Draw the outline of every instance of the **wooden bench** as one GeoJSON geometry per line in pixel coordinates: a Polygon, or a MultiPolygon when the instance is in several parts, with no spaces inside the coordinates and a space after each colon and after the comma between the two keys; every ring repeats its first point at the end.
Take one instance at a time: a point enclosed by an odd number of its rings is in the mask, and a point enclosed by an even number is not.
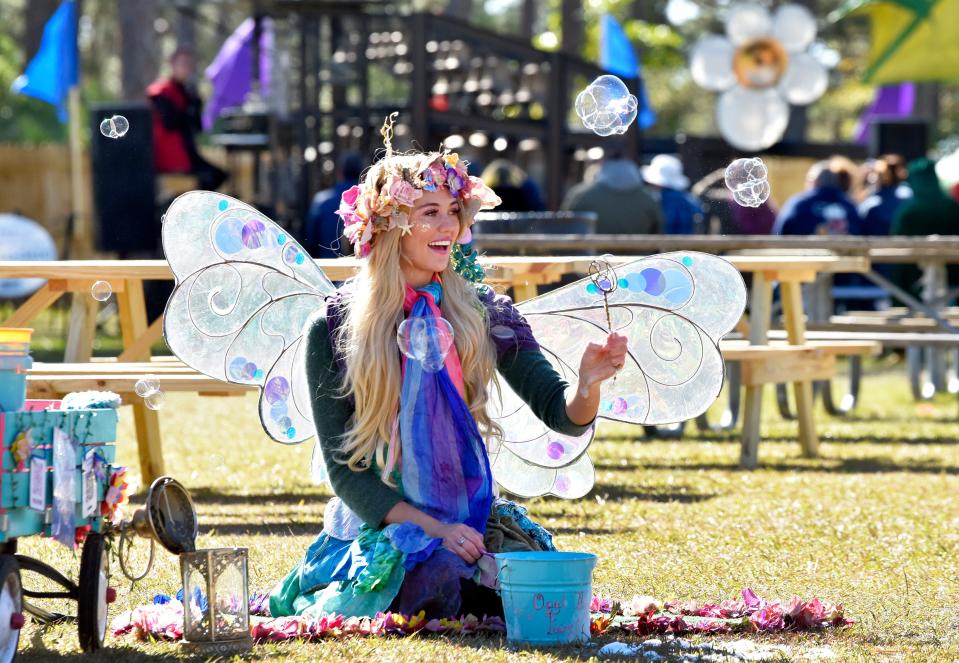
{"type": "Polygon", "coordinates": [[[881,352],[883,344],[874,340],[814,340],[808,332],[806,341],[802,346],[785,344],[785,338],[776,339],[774,332],[770,332],[771,341],[766,345],[753,345],[744,339],[726,339],[721,342],[720,349],[725,360],[741,362],[741,381],[744,386],[748,386],[828,379],[834,375],[836,357],[849,356],[875,355],[881,352]]]}
{"type": "Polygon", "coordinates": [[[152,375],[160,380],[162,392],[188,391],[204,396],[224,396],[239,395],[256,388],[251,386],[224,382],[199,373],[181,362],[175,361],[126,362],[50,363],[36,363],[28,374],[28,397],[33,398],[59,398],[70,392],[95,389],[115,392],[122,396],[135,395],[135,386],[138,381],[152,375]]]}
{"type": "Polygon", "coordinates": [[[135,392],[136,383],[147,376],[157,376],[164,392],[189,392],[204,396],[223,396],[242,395],[255,387],[225,383],[197,372],[177,360],[162,359],[139,362],[95,361],[80,363],[35,363],[27,377],[28,399],[59,399],[71,392],[93,390],[112,391],[122,396],[126,404],[133,405],[134,419],[141,473],[144,483],[164,474],[164,469],[158,413],[145,407],[144,402],[135,392]]]}
{"type": "MultiPolygon", "coordinates": [[[[257,387],[223,382],[199,373],[175,358],[156,358],[152,361],[132,362],[94,360],[84,363],[36,363],[28,375],[27,385],[29,398],[58,399],[71,392],[95,389],[115,392],[123,397],[128,404],[140,405],[140,398],[135,393],[135,384],[149,375],[158,378],[163,392],[189,392],[204,396],[232,396],[245,394],[257,387]]],[[[740,364],[740,383],[731,387],[760,388],[764,385],[803,380],[811,381],[830,378],[834,374],[836,357],[879,353],[880,343],[867,341],[807,341],[802,347],[774,341],[766,345],[753,345],[744,339],[729,339],[721,342],[720,347],[724,360],[740,364]]],[[[137,425],[137,441],[141,462],[154,469],[163,467],[162,449],[159,445],[149,443],[150,437],[137,425]]],[[[743,435],[742,458],[758,458],[758,435],[743,435]]]]}
{"type": "MultiPolygon", "coordinates": [[[[768,341],[764,344],[754,344],[745,339],[725,339],[719,344],[725,362],[736,362],[741,366],[738,374],[739,384],[729,384],[730,389],[738,389],[740,385],[746,390],[747,398],[742,427],[740,464],[744,467],[755,467],[758,463],[758,449],[760,438],[760,421],[758,404],[761,403],[763,387],[768,384],[779,385],[789,383],[811,384],[816,381],[828,380],[834,376],[837,356],[853,357],[878,354],[883,348],[879,342],[867,340],[824,341],[811,339],[807,336],[802,345],[791,345],[785,338],[768,341]]],[[[815,454],[816,448],[810,451],[804,443],[803,450],[808,455],[815,454]]],[[[736,417],[734,411],[728,415],[730,423],[735,423],[736,417]]],[[[730,401],[738,408],[738,397],[730,401]]],[[[705,428],[703,418],[700,422],[700,428],[705,428]]]]}

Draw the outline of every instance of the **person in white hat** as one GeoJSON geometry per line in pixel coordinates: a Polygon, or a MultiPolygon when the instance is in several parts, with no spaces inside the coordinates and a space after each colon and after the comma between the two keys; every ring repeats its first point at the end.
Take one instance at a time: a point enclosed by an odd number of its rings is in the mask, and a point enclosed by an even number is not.
{"type": "Polygon", "coordinates": [[[685,190],[689,187],[689,179],[685,176],[681,161],[673,155],[656,155],[648,166],[643,166],[642,171],[644,180],[658,191],[664,219],[664,234],[693,234],[704,231],[705,216],[703,208],[697,199],[685,190]]]}

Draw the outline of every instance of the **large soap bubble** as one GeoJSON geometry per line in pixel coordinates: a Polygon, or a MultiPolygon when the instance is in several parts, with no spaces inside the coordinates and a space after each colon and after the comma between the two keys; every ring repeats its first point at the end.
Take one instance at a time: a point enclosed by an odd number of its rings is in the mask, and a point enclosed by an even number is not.
{"type": "Polygon", "coordinates": [[[129,122],[123,115],[115,115],[100,122],[100,131],[103,136],[114,139],[122,138],[126,134],[129,129],[129,122]]]}
{"type": "Polygon", "coordinates": [[[434,373],[440,371],[443,367],[447,356],[454,343],[454,334],[452,326],[444,317],[418,317],[405,320],[397,328],[397,342],[400,349],[407,358],[420,362],[425,371],[434,373]]]}
{"type": "Polygon", "coordinates": [[[134,390],[136,394],[142,398],[145,398],[154,393],[160,390],[160,384],[159,379],[152,375],[147,375],[135,383],[134,390]]]}
{"type": "Polygon", "coordinates": [[[740,158],[733,161],[725,170],[725,182],[728,189],[732,192],[734,200],[741,206],[758,207],[767,200],[771,192],[768,180],[768,169],[760,158],[740,158]]]}
{"type": "Polygon", "coordinates": [[[107,301],[112,294],[112,288],[109,282],[98,280],[91,285],[91,296],[96,300],[102,302],[107,301]]]}
{"type": "Polygon", "coordinates": [[[144,398],[144,403],[148,409],[154,410],[158,410],[162,409],[165,403],[165,392],[158,390],[153,392],[144,398]]]}
{"type": "Polygon", "coordinates": [[[604,75],[599,77],[577,95],[575,102],[575,110],[585,126],[600,136],[608,136],[614,134],[624,134],[637,116],[638,108],[638,98],[630,93],[624,82],[614,75],[604,75]]]}

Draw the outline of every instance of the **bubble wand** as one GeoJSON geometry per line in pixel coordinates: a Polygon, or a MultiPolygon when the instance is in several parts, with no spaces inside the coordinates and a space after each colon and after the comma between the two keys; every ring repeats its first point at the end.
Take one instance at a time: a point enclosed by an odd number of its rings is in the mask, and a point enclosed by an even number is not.
{"type": "MultiPolygon", "coordinates": [[[[588,275],[593,284],[603,295],[604,308],[606,316],[608,332],[612,333],[611,317],[608,300],[611,293],[615,292],[618,286],[618,280],[614,269],[605,256],[594,260],[590,263],[588,275]]],[[[614,374],[613,381],[615,384],[616,378],[614,374]]]]}
{"type": "Polygon", "coordinates": [[[608,301],[609,295],[616,291],[618,284],[617,276],[610,262],[602,257],[591,262],[589,268],[589,278],[596,287],[603,295],[604,306],[607,322],[608,332],[612,333],[612,329],[611,318],[608,301]]]}

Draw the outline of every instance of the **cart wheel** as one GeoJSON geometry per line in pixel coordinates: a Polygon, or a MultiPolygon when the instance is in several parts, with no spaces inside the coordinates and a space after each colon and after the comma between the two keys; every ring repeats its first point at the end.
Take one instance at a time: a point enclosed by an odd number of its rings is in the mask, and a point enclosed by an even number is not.
{"type": "Polygon", "coordinates": [[[86,652],[96,651],[103,645],[107,624],[107,612],[112,592],[109,586],[109,555],[103,534],[92,532],[87,535],[82,552],[78,592],[78,629],[81,648],[86,652]]]}
{"type": "Polygon", "coordinates": [[[13,555],[0,555],[0,600],[0,663],[9,663],[15,659],[20,636],[20,630],[24,623],[22,588],[18,564],[13,555]]]}

